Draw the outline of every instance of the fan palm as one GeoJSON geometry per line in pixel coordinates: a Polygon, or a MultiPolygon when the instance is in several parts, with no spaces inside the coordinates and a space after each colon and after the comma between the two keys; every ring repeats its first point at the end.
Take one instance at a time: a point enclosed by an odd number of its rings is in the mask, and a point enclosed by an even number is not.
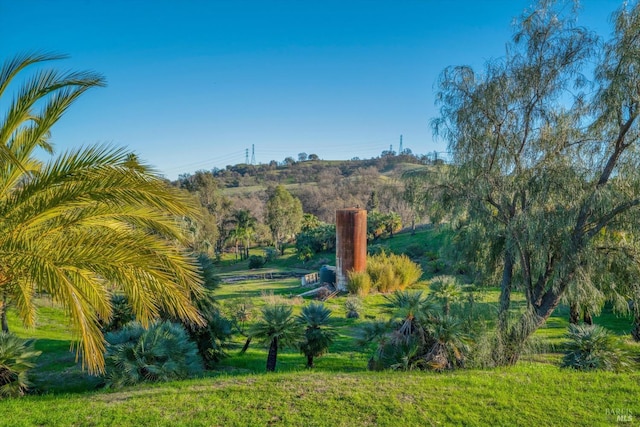
{"type": "Polygon", "coordinates": [[[33,341],[26,341],[12,334],[0,332],[0,397],[15,396],[21,396],[28,388],[30,384],[27,377],[28,370],[34,367],[34,360],[42,352],[34,350],[33,341]]]}
{"type": "Polygon", "coordinates": [[[336,335],[334,330],[329,324],[331,314],[331,310],[327,308],[322,304],[311,303],[310,305],[304,307],[296,320],[305,327],[304,336],[300,346],[300,350],[307,358],[307,368],[313,368],[314,364],[314,358],[325,354],[332,343],[336,335]]]}
{"type": "Polygon", "coordinates": [[[250,333],[252,337],[259,339],[269,346],[266,369],[269,373],[275,371],[278,352],[280,348],[288,346],[295,346],[299,339],[301,334],[299,326],[292,314],[292,307],[281,305],[267,305],[262,308],[262,318],[252,326],[250,333]]]}
{"type": "MultiPolygon", "coordinates": [[[[79,355],[90,372],[103,372],[105,343],[98,322],[108,320],[112,313],[110,298],[114,289],[121,291],[131,302],[136,318],[146,326],[163,309],[178,318],[201,322],[201,317],[191,302],[191,293],[199,294],[202,288],[197,265],[181,248],[185,240],[177,216],[197,216],[195,208],[178,190],[171,189],[150,168],[137,161],[125,150],[101,146],[84,148],[65,153],[44,164],[32,155],[37,146],[51,152],[50,129],[74,101],[89,88],[104,85],[103,77],[90,72],[64,73],[43,69],[22,83],[0,124],[0,292],[9,299],[26,325],[35,325],[36,310],[33,298],[36,292],[45,292],[66,307],[79,339],[79,355]],[[36,104],[43,107],[36,112],[36,104]]],[[[0,102],[12,80],[29,66],[62,58],[53,54],[20,55],[0,68],[0,102]]]]}
{"type": "Polygon", "coordinates": [[[430,335],[435,341],[425,358],[426,362],[431,368],[437,370],[452,369],[456,366],[463,366],[466,354],[469,349],[470,338],[466,332],[462,321],[448,315],[437,315],[428,326],[428,331],[430,335]]]}
{"type": "Polygon", "coordinates": [[[439,276],[441,277],[434,278],[430,286],[430,292],[429,296],[439,301],[442,305],[444,315],[447,316],[450,314],[451,304],[460,300],[463,294],[462,289],[455,277],[449,276],[439,276]]]}
{"type": "Polygon", "coordinates": [[[421,291],[408,291],[395,291],[393,294],[384,296],[386,301],[383,305],[392,316],[392,321],[397,322],[397,327],[393,335],[394,339],[398,341],[407,342],[416,336],[423,343],[426,339],[424,326],[433,315],[435,311],[434,305],[425,297],[421,291]]]}
{"type": "Polygon", "coordinates": [[[107,385],[111,387],[119,387],[137,384],[141,382],[155,382],[182,379],[201,374],[203,370],[203,363],[196,344],[190,340],[187,333],[181,325],[167,321],[151,323],[147,329],[143,328],[141,324],[135,321],[127,324],[122,330],[106,334],[106,338],[109,343],[107,350],[107,385]]]}

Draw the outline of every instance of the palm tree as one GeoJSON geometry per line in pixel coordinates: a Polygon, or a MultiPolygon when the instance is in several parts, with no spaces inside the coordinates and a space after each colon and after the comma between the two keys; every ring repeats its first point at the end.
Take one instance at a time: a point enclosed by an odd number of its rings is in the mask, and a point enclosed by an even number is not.
{"type": "Polygon", "coordinates": [[[392,316],[392,322],[398,325],[394,332],[393,337],[395,341],[404,342],[408,342],[415,337],[419,338],[419,341],[424,342],[426,338],[424,326],[433,316],[435,311],[434,305],[425,297],[421,291],[409,291],[405,290],[401,291],[397,290],[393,294],[384,296],[386,301],[383,305],[392,316]]]}
{"type": "Polygon", "coordinates": [[[4,99],[6,88],[18,75],[22,85],[13,100],[0,104],[9,106],[0,123],[0,256],[0,292],[7,297],[26,325],[34,326],[36,317],[35,292],[46,293],[65,307],[76,330],[83,364],[93,373],[104,371],[105,342],[99,325],[112,315],[111,295],[115,290],[123,293],[131,302],[136,318],[145,326],[163,310],[179,318],[201,323],[202,319],[191,301],[191,295],[203,292],[197,263],[182,248],[186,240],[177,217],[197,216],[197,209],[179,190],[171,188],[147,166],[136,160],[125,150],[105,146],[89,147],[67,152],[44,164],[32,155],[37,146],[51,152],[50,129],[77,98],[90,88],[104,85],[104,78],[92,72],[63,73],[43,68],[27,79],[21,74],[26,68],[62,58],[56,55],[34,54],[19,56],[5,63],[0,70],[0,102],[4,99]]]}
{"type": "Polygon", "coordinates": [[[266,369],[269,373],[275,371],[278,351],[281,347],[294,346],[299,340],[301,333],[299,326],[292,314],[292,307],[281,305],[267,305],[262,308],[262,318],[252,326],[250,333],[252,337],[259,339],[269,346],[266,369]]]}
{"type": "Polygon", "coordinates": [[[462,297],[462,289],[455,277],[449,276],[439,276],[441,277],[434,278],[430,286],[430,292],[429,296],[439,301],[442,305],[444,315],[447,316],[450,314],[451,303],[459,301],[462,297]]]}
{"type": "Polygon", "coordinates": [[[466,332],[462,321],[448,315],[437,315],[428,326],[427,330],[435,342],[425,357],[427,364],[433,369],[437,370],[452,369],[456,366],[463,366],[466,354],[469,348],[470,337],[466,332]]]}
{"type": "Polygon", "coordinates": [[[33,341],[28,341],[20,338],[12,334],[0,332],[0,398],[12,396],[22,396],[30,385],[28,378],[28,371],[35,366],[34,360],[42,353],[34,350],[33,341]]]}
{"type": "Polygon", "coordinates": [[[327,308],[322,304],[311,303],[303,308],[301,314],[297,317],[297,321],[305,327],[304,337],[300,345],[300,351],[307,356],[307,368],[313,368],[313,363],[314,357],[319,357],[327,352],[335,337],[335,331],[329,325],[331,310],[327,308]]]}
{"type": "MultiPolygon", "coordinates": [[[[243,242],[244,247],[244,259],[248,259],[249,255],[249,248],[254,235],[257,222],[256,218],[252,216],[250,211],[245,209],[234,212],[233,217],[233,221],[235,225],[234,229],[232,232],[232,236],[235,240],[236,246],[236,255],[238,252],[238,242],[243,242]]],[[[241,253],[241,260],[243,257],[241,253]]]]}

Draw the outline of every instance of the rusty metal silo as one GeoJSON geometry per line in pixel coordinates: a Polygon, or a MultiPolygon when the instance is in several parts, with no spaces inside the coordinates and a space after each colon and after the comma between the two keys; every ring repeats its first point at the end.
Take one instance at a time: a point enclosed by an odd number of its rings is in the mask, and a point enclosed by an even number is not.
{"type": "Polygon", "coordinates": [[[348,209],[341,209],[336,211],[336,289],[344,291],[346,287],[349,271],[365,271],[366,267],[367,241],[367,210],[356,208],[350,208],[348,209]]]}

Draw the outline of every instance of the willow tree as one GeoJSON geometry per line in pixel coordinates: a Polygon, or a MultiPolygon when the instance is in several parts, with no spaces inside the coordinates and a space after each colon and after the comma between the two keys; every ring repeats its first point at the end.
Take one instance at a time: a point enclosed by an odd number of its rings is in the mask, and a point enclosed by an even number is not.
{"type": "Polygon", "coordinates": [[[46,68],[46,63],[63,57],[47,54],[18,55],[0,68],[0,99],[7,109],[0,122],[0,292],[3,298],[2,315],[10,302],[27,326],[36,326],[37,306],[34,299],[37,293],[48,295],[65,307],[79,339],[79,353],[85,366],[92,372],[103,371],[105,343],[99,327],[99,321],[108,319],[112,312],[110,295],[120,289],[128,298],[139,321],[146,325],[162,311],[199,324],[203,320],[191,302],[191,294],[198,295],[203,291],[197,265],[180,247],[185,240],[179,217],[197,216],[197,212],[178,190],[169,188],[164,181],[125,150],[101,146],[84,148],[64,153],[43,164],[34,155],[34,151],[41,148],[51,153],[50,130],[74,101],[90,88],[104,85],[103,76],[90,72],[61,72],[46,68]],[[17,89],[12,100],[5,101],[11,82],[17,89]],[[40,66],[29,77],[25,74],[31,66],[40,66]]]}
{"type": "Polygon", "coordinates": [[[455,166],[443,169],[442,194],[467,236],[477,236],[478,256],[483,256],[487,270],[499,279],[501,290],[496,354],[498,363],[515,363],[524,342],[552,314],[570,287],[585,288],[595,286],[594,275],[608,282],[611,289],[622,276],[612,277],[595,268],[611,257],[627,257],[626,269],[637,270],[640,187],[638,143],[638,116],[640,103],[640,7],[623,8],[614,15],[615,31],[611,40],[601,46],[591,32],[575,25],[576,10],[568,11],[550,1],[541,1],[536,10],[525,12],[518,22],[513,40],[502,59],[488,63],[481,73],[464,66],[446,68],[438,81],[437,99],[441,114],[433,123],[435,133],[447,139],[455,166]],[[513,316],[510,305],[514,289],[522,291],[526,299],[526,309],[513,316]]]}

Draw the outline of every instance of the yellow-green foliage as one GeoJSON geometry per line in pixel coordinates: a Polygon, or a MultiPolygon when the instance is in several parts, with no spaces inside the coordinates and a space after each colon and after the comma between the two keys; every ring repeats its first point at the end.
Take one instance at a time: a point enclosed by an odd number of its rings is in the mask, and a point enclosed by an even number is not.
{"type": "Polygon", "coordinates": [[[360,272],[350,271],[348,274],[347,290],[352,294],[363,296],[369,294],[371,287],[372,283],[371,278],[366,272],[360,272]]]}
{"type": "Polygon", "coordinates": [[[369,257],[367,261],[367,274],[370,278],[371,282],[371,288],[383,293],[392,292],[396,290],[403,290],[418,281],[422,274],[422,270],[420,266],[412,261],[405,255],[387,254],[385,252],[369,257]]]}

